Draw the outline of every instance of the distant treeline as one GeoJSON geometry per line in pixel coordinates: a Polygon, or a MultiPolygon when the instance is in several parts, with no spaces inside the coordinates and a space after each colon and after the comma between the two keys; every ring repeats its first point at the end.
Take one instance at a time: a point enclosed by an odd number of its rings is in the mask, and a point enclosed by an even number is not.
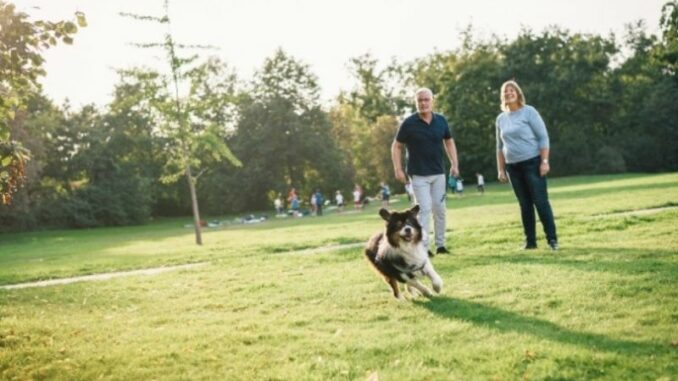
{"type": "MultiPolygon", "coordinates": [[[[310,67],[278,49],[250,80],[240,79],[222,62],[210,60],[219,76],[204,83],[202,99],[213,99],[220,107],[205,110],[200,122],[209,121],[210,136],[218,136],[243,165],[239,168],[216,158],[207,138],[193,152],[201,152],[197,191],[201,213],[206,216],[272,208],[272,200],[294,186],[306,202],[312,189],[320,188],[328,199],[338,189],[349,199],[354,184],[359,184],[375,195],[380,181],[387,181],[397,193],[403,186],[394,182],[389,148],[401,118],[413,110],[413,90],[423,85],[434,90],[437,111],[448,117],[458,148],[462,176],[471,184],[477,171],[490,180],[495,178],[495,119],[499,112],[499,86],[506,80],[515,79],[523,87],[528,103],[539,109],[551,137],[552,176],[628,172],[678,171],[678,12],[674,1],[664,7],[660,36],[648,34],[642,24],[629,26],[624,38],[574,33],[554,27],[539,33],[524,29],[514,40],[495,37],[482,40],[475,38],[471,28],[462,34],[460,49],[434,53],[411,62],[382,64],[368,54],[350,60],[349,69],[355,78],[354,86],[328,105],[320,103],[317,79],[310,67]]],[[[11,126],[12,136],[32,153],[25,170],[26,180],[10,205],[0,206],[0,230],[25,230],[47,227],[87,227],[144,223],[154,217],[191,215],[191,203],[185,180],[174,182],[161,181],[173,153],[151,103],[163,85],[160,75],[144,69],[121,71],[112,102],[102,110],[90,105],[78,110],[56,105],[38,92],[32,95],[25,111],[18,113],[11,126]]],[[[72,86],[88,86],[74,78],[72,86]]]]}

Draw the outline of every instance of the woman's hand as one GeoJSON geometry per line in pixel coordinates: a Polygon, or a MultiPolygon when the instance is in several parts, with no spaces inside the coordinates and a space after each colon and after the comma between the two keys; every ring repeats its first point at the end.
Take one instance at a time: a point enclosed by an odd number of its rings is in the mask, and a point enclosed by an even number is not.
{"type": "Polygon", "coordinates": [[[549,172],[550,170],[550,166],[548,162],[545,162],[543,160],[540,166],[540,176],[542,177],[546,176],[549,172]]]}

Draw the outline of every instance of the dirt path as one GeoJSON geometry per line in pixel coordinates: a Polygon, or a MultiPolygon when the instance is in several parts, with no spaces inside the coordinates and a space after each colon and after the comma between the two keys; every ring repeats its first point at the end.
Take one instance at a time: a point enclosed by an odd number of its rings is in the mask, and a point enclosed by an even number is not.
{"type": "Polygon", "coordinates": [[[0,289],[18,289],[36,287],[43,287],[68,284],[79,282],[107,280],[120,277],[140,275],[155,275],[166,272],[184,269],[190,269],[209,263],[207,262],[202,262],[200,263],[195,263],[182,265],[161,267],[137,270],[129,271],[104,273],[73,277],[32,282],[22,283],[17,284],[0,286],[0,289]]]}
{"type": "MultiPolygon", "coordinates": [[[[191,269],[210,263],[208,262],[201,262],[197,263],[160,267],[128,271],[104,273],[81,276],[23,283],[0,286],[0,289],[10,290],[37,287],[43,287],[59,285],[64,285],[79,282],[98,281],[107,280],[120,277],[146,275],[155,275],[171,271],[186,269],[191,269]]],[[[337,250],[362,246],[364,243],[353,243],[340,245],[318,247],[295,251],[283,252],[278,254],[314,254],[337,250]]]]}

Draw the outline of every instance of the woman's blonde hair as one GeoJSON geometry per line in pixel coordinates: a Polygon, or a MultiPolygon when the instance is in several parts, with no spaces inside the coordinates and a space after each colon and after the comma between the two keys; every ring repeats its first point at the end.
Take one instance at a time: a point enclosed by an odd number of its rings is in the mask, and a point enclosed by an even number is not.
{"type": "Polygon", "coordinates": [[[510,80],[503,83],[500,90],[500,109],[503,111],[510,111],[504,97],[504,93],[507,86],[513,87],[516,91],[518,95],[518,102],[521,107],[526,103],[523,91],[515,80],[510,80]]]}

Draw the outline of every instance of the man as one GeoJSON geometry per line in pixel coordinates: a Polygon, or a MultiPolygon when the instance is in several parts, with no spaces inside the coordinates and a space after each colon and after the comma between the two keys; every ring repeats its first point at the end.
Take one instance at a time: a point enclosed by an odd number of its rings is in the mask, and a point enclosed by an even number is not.
{"type": "Polygon", "coordinates": [[[445,248],[446,192],[446,182],[442,152],[443,147],[451,164],[449,175],[457,177],[459,173],[456,146],[446,119],[442,115],[433,113],[433,95],[431,90],[427,88],[421,88],[415,92],[415,99],[417,112],[405,119],[400,126],[391,148],[391,153],[396,179],[404,183],[408,180],[402,166],[402,155],[403,147],[407,147],[407,173],[410,177],[416,201],[420,206],[419,218],[422,226],[428,237],[431,213],[433,210],[436,254],[446,254],[450,252],[445,248]]]}
{"type": "Polygon", "coordinates": [[[390,195],[390,189],[388,185],[384,182],[380,182],[380,190],[382,201],[382,207],[386,209],[389,205],[390,195]]]}
{"type": "Polygon", "coordinates": [[[484,193],[484,184],[485,186],[484,180],[484,176],[481,174],[477,172],[476,174],[477,180],[477,186],[478,192],[480,192],[482,196],[484,193]]]}

